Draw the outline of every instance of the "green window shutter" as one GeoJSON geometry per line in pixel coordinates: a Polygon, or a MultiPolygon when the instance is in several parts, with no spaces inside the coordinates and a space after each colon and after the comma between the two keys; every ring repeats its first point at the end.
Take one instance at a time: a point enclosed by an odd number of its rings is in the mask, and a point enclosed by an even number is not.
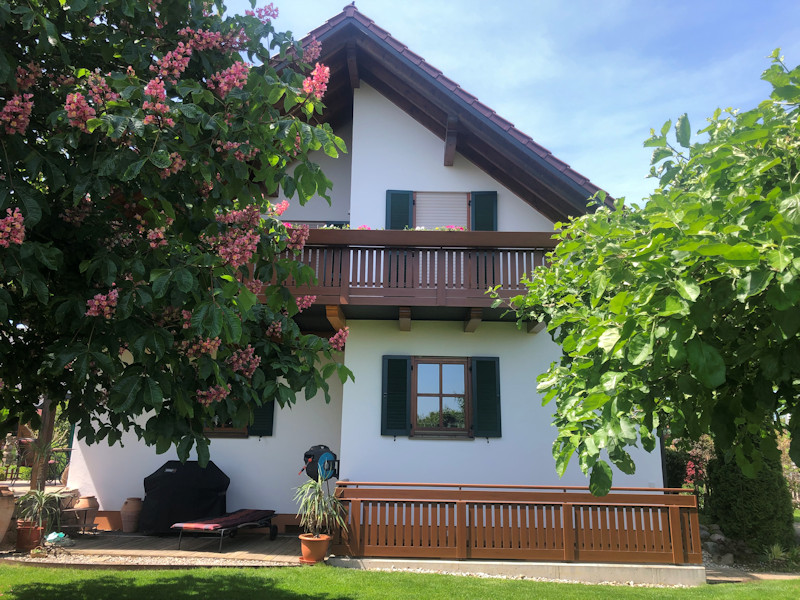
{"type": "Polygon", "coordinates": [[[248,436],[273,436],[273,430],[275,401],[271,400],[258,407],[254,407],[254,419],[252,424],[248,428],[248,436]]]}
{"type": "Polygon", "coordinates": [[[387,190],[386,195],[386,229],[400,230],[413,228],[413,192],[409,191],[387,190]]]}
{"type": "Polygon", "coordinates": [[[473,433],[475,437],[501,437],[500,379],[499,374],[499,357],[473,357],[471,362],[473,425],[473,433]]]}
{"type": "Polygon", "coordinates": [[[497,231],[497,191],[489,191],[487,192],[471,192],[471,229],[477,231],[497,231]]]}
{"type": "Polygon", "coordinates": [[[410,429],[411,358],[407,356],[383,356],[383,366],[381,430],[381,435],[410,435],[410,429]]]}

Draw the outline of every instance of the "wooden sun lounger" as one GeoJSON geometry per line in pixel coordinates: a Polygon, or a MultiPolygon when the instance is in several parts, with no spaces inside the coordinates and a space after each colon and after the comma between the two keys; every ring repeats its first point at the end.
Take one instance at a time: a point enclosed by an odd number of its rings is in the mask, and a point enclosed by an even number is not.
{"type": "Polygon", "coordinates": [[[270,523],[276,511],[272,510],[241,509],[218,517],[208,518],[173,524],[170,528],[179,530],[178,550],[180,548],[183,533],[219,535],[219,553],[222,549],[222,541],[225,536],[234,537],[240,528],[270,527],[269,539],[274,540],[277,535],[277,526],[270,523]]]}

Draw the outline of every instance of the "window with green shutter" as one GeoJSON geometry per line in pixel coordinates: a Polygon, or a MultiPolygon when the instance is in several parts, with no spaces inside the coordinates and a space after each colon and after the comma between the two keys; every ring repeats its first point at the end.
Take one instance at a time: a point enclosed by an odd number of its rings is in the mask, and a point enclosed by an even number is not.
{"type": "Polygon", "coordinates": [[[381,435],[408,435],[410,431],[410,403],[411,381],[411,359],[407,356],[383,356],[382,408],[381,435]]]}
{"type": "Polygon", "coordinates": [[[495,357],[475,357],[471,358],[384,356],[383,362],[381,435],[409,435],[416,437],[501,437],[499,374],[499,359],[495,357]]]}
{"type": "Polygon", "coordinates": [[[387,190],[386,195],[386,229],[400,230],[413,228],[413,192],[409,191],[387,190]]]}
{"type": "Polygon", "coordinates": [[[254,407],[254,418],[253,423],[247,428],[248,436],[273,436],[273,430],[275,406],[274,399],[258,407],[254,407]]]}
{"type": "Polygon", "coordinates": [[[481,192],[471,192],[470,196],[471,200],[471,229],[477,231],[497,231],[497,191],[483,191],[481,192]]]}

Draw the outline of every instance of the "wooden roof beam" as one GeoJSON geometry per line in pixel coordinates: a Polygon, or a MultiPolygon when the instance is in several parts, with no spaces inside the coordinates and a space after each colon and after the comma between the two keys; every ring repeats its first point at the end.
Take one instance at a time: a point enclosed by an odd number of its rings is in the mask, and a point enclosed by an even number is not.
{"type": "Polygon", "coordinates": [[[346,318],[340,305],[326,305],[326,317],[332,327],[336,330],[344,329],[346,325],[346,318]]]}
{"type": "Polygon", "coordinates": [[[482,314],[483,312],[481,308],[473,308],[475,307],[469,309],[468,316],[464,323],[464,333],[472,333],[476,331],[479,325],[482,320],[482,314]]]}
{"type": "Polygon", "coordinates": [[[537,334],[544,330],[546,326],[544,322],[536,321],[527,321],[527,333],[532,334],[537,334]]]}
{"type": "Polygon", "coordinates": [[[399,307],[398,312],[398,317],[399,327],[400,331],[404,331],[407,332],[411,331],[411,307],[399,307]]]}
{"type": "Polygon", "coordinates": [[[458,118],[454,116],[449,116],[447,120],[444,155],[444,166],[448,167],[453,166],[457,143],[458,131],[458,118]]]}
{"type": "Polygon", "coordinates": [[[346,61],[350,84],[351,89],[359,88],[360,84],[360,80],[357,60],[355,43],[350,41],[347,45],[346,54],[346,61]]]}

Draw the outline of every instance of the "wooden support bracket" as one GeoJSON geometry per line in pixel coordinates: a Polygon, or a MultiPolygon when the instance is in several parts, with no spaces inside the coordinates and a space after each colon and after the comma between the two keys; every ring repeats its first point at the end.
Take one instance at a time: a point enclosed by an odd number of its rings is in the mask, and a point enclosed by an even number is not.
{"type": "Polygon", "coordinates": [[[346,318],[341,307],[337,305],[326,305],[326,316],[328,321],[335,330],[343,329],[346,325],[346,318]]]}
{"type": "Polygon", "coordinates": [[[482,312],[483,312],[481,308],[470,308],[468,316],[464,323],[464,332],[468,333],[472,333],[476,331],[482,319],[482,312]]]}
{"type": "Polygon", "coordinates": [[[527,324],[527,333],[532,334],[537,334],[545,329],[545,323],[537,321],[528,321],[527,324]]]}
{"type": "Polygon", "coordinates": [[[399,329],[406,332],[411,331],[411,311],[410,307],[399,307],[398,311],[399,313],[399,329]]]}
{"type": "Polygon", "coordinates": [[[346,52],[347,60],[347,66],[351,89],[359,88],[360,84],[357,61],[355,44],[351,42],[348,44],[346,52]]]}
{"type": "Polygon", "coordinates": [[[446,129],[444,159],[444,166],[453,166],[456,149],[458,133],[458,117],[448,117],[446,129]]]}

